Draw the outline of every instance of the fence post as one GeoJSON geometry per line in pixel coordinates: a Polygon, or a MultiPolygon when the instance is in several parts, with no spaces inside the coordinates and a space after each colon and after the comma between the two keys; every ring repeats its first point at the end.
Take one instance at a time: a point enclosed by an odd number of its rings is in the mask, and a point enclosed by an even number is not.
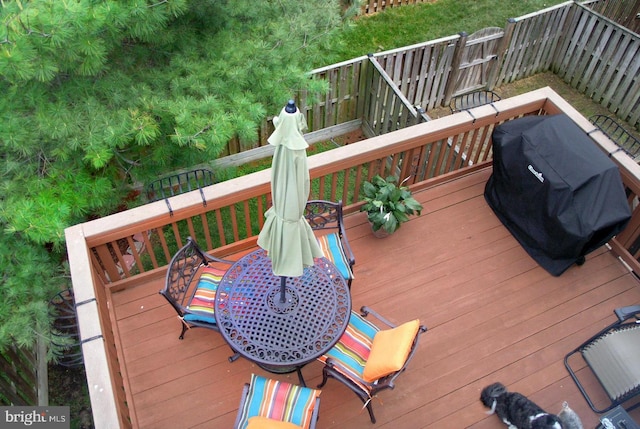
{"type": "MultiPolygon", "coordinates": [[[[363,61],[360,72],[358,105],[357,112],[359,117],[362,118],[364,131],[372,130],[374,118],[371,113],[372,105],[372,101],[377,102],[371,93],[373,85],[373,72],[374,68],[370,62],[375,61],[375,59],[372,53],[367,54],[367,60],[363,61]]],[[[373,136],[371,132],[369,137],[373,136]]]]}
{"type": "Polygon", "coordinates": [[[443,102],[442,106],[446,106],[449,104],[457,86],[457,81],[460,70],[460,66],[465,49],[468,36],[467,32],[461,32],[455,50],[451,66],[451,70],[446,84],[443,102]]]}
{"type": "Polygon", "coordinates": [[[506,50],[509,49],[515,28],[516,22],[515,18],[509,18],[507,21],[502,39],[498,51],[498,55],[490,72],[487,83],[487,89],[492,90],[494,89],[500,76],[506,54],[506,50]]]}
{"type": "Polygon", "coordinates": [[[36,349],[36,363],[37,385],[37,402],[39,406],[48,406],[48,377],[47,354],[47,348],[45,343],[42,338],[38,337],[36,349]]]}

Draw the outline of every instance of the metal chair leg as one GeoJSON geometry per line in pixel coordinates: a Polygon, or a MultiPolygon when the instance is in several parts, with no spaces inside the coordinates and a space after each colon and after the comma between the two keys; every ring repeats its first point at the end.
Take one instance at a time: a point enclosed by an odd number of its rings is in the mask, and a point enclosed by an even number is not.
{"type": "Polygon", "coordinates": [[[376,419],[374,415],[371,403],[372,399],[373,398],[369,398],[366,402],[366,407],[367,409],[372,423],[374,424],[376,423],[376,419]]]}
{"type": "Polygon", "coordinates": [[[179,337],[180,340],[183,340],[184,338],[184,336],[188,328],[188,327],[183,321],[182,326],[182,331],[179,337]]]}
{"type": "Polygon", "coordinates": [[[322,381],[317,387],[317,388],[321,388],[325,385],[328,380],[328,377],[326,371],[323,370],[323,377],[322,381]]]}

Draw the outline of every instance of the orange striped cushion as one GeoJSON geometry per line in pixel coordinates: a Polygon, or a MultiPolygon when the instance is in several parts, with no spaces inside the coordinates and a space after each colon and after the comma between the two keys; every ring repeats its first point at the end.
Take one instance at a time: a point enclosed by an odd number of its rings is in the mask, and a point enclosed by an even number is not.
{"type": "Polygon", "coordinates": [[[364,383],[363,376],[365,365],[369,357],[373,341],[375,336],[379,330],[375,325],[364,318],[356,312],[352,311],[347,328],[336,345],[324,355],[317,359],[324,363],[329,357],[337,364],[334,368],[339,372],[350,379],[364,391],[370,393],[370,386],[364,383]]]}
{"type": "Polygon", "coordinates": [[[275,380],[252,374],[250,386],[245,402],[242,408],[239,429],[247,429],[248,421],[251,417],[260,416],[280,421],[289,422],[306,429],[310,428],[311,418],[315,407],[316,399],[321,394],[320,390],[313,389],[275,380]]]}

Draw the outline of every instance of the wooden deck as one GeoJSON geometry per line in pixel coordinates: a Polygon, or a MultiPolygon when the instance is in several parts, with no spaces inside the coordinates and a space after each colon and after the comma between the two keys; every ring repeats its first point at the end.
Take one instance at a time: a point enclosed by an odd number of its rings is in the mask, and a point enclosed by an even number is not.
{"type": "MultiPolygon", "coordinates": [[[[614,320],[613,308],[640,302],[639,282],[605,246],[589,255],[583,267],[573,267],[559,277],[552,277],[532,260],[496,218],[482,196],[491,169],[485,169],[415,194],[425,207],[424,215],[414,218],[390,238],[374,239],[362,213],[347,216],[348,236],[356,257],[355,278],[352,289],[354,310],[366,304],[398,323],[417,317],[430,329],[422,338],[417,355],[392,391],[383,392],[373,401],[378,423],[372,426],[359,398],[333,379],[322,390],[319,428],[505,428],[496,416],[487,416],[479,400],[481,387],[498,380],[512,389],[527,395],[548,411],[557,413],[565,399],[578,412],[586,428],[595,426],[598,420],[579,393],[563,365],[563,356],[585,339],[614,320]]],[[[230,428],[235,418],[242,384],[248,382],[251,372],[269,375],[248,361],[227,362],[230,351],[218,333],[196,328],[188,332],[183,341],[178,340],[180,325],[168,303],[157,293],[165,279],[156,278],[141,286],[115,293],[112,306],[124,359],[124,375],[134,428],[230,428]]],[[[302,370],[308,385],[317,385],[321,376],[321,365],[313,362],[302,370]]],[[[275,377],[297,381],[295,374],[275,377]]]]}

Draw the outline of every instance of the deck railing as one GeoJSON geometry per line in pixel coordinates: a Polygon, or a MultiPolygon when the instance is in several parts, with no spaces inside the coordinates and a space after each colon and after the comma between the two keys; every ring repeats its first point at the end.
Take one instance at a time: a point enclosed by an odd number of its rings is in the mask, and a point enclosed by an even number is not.
{"type": "MultiPolygon", "coordinates": [[[[110,294],[163,274],[173,253],[191,236],[213,253],[223,256],[254,245],[270,200],[270,171],[266,170],[203,188],[204,200],[199,190],[171,197],[172,214],[165,203],[160,201],[69,228],[66,233],[72,279],[76,300],[87,303],[77,309],[82,339],[91,339],[83,344],[83,349],[95,420],[98,427],[136,426],[135,411],[127,409],[128,398],[126,366],[120,365],[118,333],[109,310],[110,294]],[[122,255],[131,252],[136,263],[128,269],[122,255]],[[144,246],[135,246],[133,235],[144,236],[144,246]]],[[[497,124],[523,116],[565,113],[571,116],[618,165],[632,201],[640,194],[640,167],[621,151],[586,119],[549,88],[545,88],[474,109],[471,116],[464,112],[422,123],[309,157],[310,174],[312,181],[311,198],[343,200],[347,215],[359,209],[361,183],[375,174],[394,174],[405,179],[414,191],[491,164],[491,132],[497,124]]],[[[611,245],[627,264],[640,274],[640,265],[633,254],[628,252],[640,237],[640,208],[635,208],[630,225],[611,245]]]]}

